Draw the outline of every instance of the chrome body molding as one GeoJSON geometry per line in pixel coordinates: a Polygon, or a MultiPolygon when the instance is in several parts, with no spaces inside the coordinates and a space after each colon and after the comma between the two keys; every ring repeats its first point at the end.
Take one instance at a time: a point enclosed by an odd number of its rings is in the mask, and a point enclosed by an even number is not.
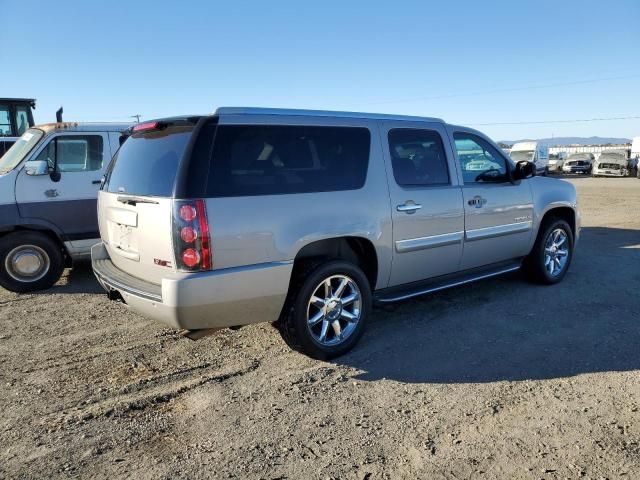
{"type": "Polygon", "coordinates": [[[476,229],[465,231],[465,241],[472,241],[495,237],[517,233],[525,232],[532,229],[533,221],[523,221],[525,222],[520,222],[476,229]]]}
{"type": "Polygon", "coordinates": [[[398,241],[395,242],[395,246],[396,252],[401,253],[411,252],[419,250],[432,248],[461,243],[463,239],[464,235],[463,231],[424,237],[410,239],[398,241]]]}

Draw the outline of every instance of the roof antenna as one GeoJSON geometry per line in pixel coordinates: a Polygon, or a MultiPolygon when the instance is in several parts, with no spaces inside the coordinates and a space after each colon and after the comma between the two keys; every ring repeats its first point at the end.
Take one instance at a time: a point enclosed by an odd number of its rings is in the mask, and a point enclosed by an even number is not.
{"type": "Polygon", "coordinates": [[[129,116],[132,118],[136,118],[136,123],[140,123],[140,119],[141,115],[140,114],[137,114],[129,116]]]}
{"type": "Polygon", "coordinates": [[[63,121],[62,117],[63,111],[63,107],[61,106],[56,112],[56,120],[58,123],[62,123],[63,121]]]}

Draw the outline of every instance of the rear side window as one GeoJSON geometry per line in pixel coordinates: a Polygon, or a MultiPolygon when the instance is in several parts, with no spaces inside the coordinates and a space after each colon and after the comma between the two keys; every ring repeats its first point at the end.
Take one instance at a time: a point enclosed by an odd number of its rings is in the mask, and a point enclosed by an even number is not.
{"type": "Polygon", "coordinates": [[[177,170],[193,130],[193,126],[178,125],[148,132],[135,133],[126,139],[112,160],[103,190],[114,193],[123,193],[144,196],[172,196],[177,170]]]}
{"type": "Polygon", "coordinates": [[[284,126],[270,125],[220,125],[216,130],[207,194],[214,197],[268,195],[353,190],[363,187],[366,177],[370,147],[370,134],[368,129],[353,127],[284,126]]]}
{"type": "Polygon", "coordinates": [[[442,140],[438,133],[430,130],[410,129],[392,129],[389,133],[389,145],[394,177],[399,186],[432,186],[449,184],[449,177],[446,157],[442,140]]]}

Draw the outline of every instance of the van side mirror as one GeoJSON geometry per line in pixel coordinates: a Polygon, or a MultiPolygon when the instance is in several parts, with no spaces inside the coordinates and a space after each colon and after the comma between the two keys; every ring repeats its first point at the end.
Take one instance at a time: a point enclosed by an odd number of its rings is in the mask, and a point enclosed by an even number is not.
{"type": "Polygon", "coordinates": [[[25,162],[25,166],[24,167],[26,175],[33,176],[39,176],[46,175],[50,174],[48,162],[43,160],[35,160],[33,161],[29,161],[25,162]]]}
{"type": "Polygon", "coordinates": [[[535,176],[536,171],[536,167],[533,162],[525,161],[518,161],[516,165],[515,169],[513,173],[513,180],[519,180],[526,179],[535,176]]]}

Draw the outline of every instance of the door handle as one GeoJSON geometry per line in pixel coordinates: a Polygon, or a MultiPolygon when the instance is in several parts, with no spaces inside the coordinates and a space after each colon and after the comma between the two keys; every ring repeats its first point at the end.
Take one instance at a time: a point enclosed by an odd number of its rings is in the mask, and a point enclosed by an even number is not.
{"type": "Polygon", "coordinates": [[[102,180],[96,180],[92,181],[92,184],[96,185],[97,184],[101,184],[102,182],[102,180]]]}
{"type": "Polygon", "coordinates": [[[482,208],[487,202],[487,200],[480,196],[476,196],[469,200],[468,201],[468,205],[473,206],[477,208],[482,208]]]}
{"type": "Polygon", "coordinates": [[[414,212],[422,208],[422,205],[413,203],[406,203],[397,206],[397,211],[401,212],[405,212],[409,214],[416,213],[414,212]]]}

